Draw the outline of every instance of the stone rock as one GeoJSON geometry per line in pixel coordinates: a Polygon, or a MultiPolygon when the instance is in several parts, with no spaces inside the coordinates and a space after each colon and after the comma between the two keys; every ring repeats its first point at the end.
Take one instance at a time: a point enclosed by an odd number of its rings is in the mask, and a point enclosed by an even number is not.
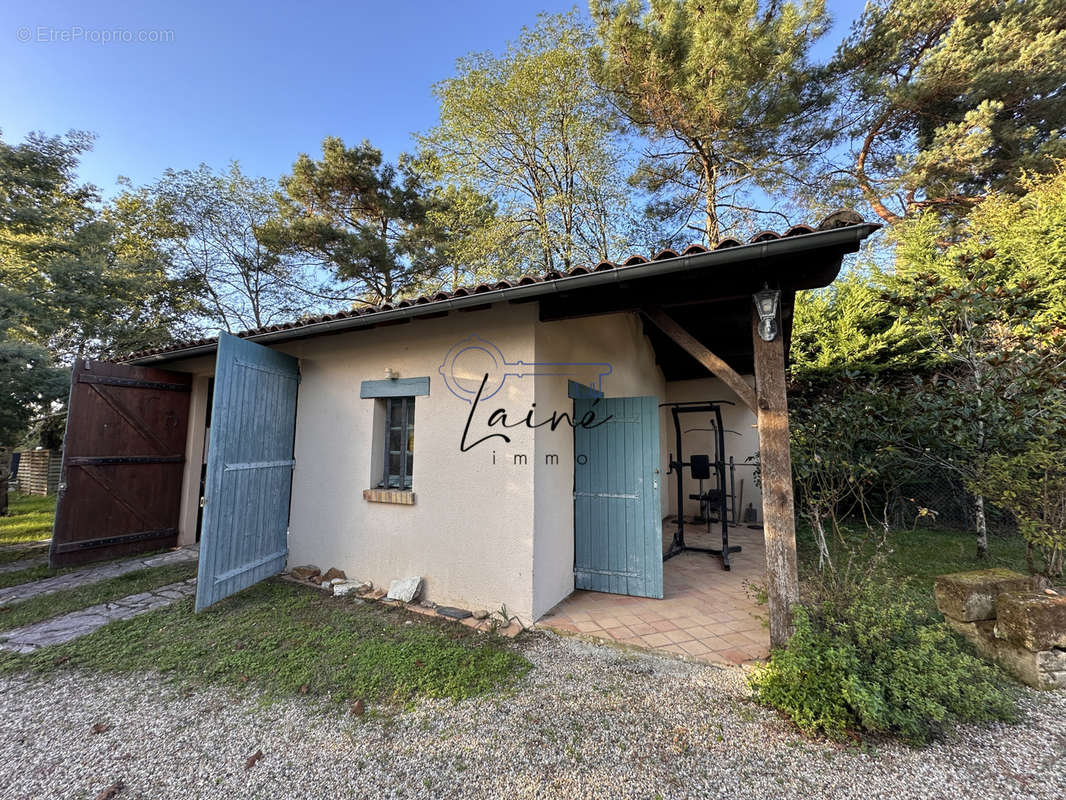
{"type": "Polygon", "coordinates": [[[423,578],[416,576],[403,579],[395,580],[391,582],[387,595],[388,599],[404,603],[409,603],[415,600],[421,592],[423,584],[423,578]]]}
{"type": "Polygon", "coordinates": [[[473,618],[477,620],[486,620],[489,616],[489,611],[482,609],[477,609],[472,614],[473,618]]]}
{"type": "Polygon", "coordinates": [[[365,712],[365,705],[363,699],[357,699],[353,704],[351,708],[351,714],[355,716],[362,716],[365,712]]]}
{"type": "Polygon", "coordinates": [[[346,579],[346,575],[343,570],[333,567],[328,570],[323,576],[323,581],[332,581],[335,579],[346,579]]]}
{"type": "Polygon", "coordinates": [[[331,584],[334,585],[341,584],[346,582],[346,578],[342,578],[338,577],[339,578],[334,578],[331,580],[331,584]]]}
{"type": "Polygon", "coordinates": [[[369,591],[370,587],[369,583],[353,580],[345,580],[341,582],[332,584],[332,591],[335,596],[346,596],[352,594],[357,594],[369,591]]]}
{"type": "Polygon", "coordinates": [[[423,600],[418,604],[422,607],[427,609],[431,609],[435,608],[435,603],[427,600],[423,600]]]}
{"type": "Polygon", "coordinates": [[[468,618],[472,616],[471,612],[467,610],[453,607],[442,606],[438,606],[436,610],[439,615],[453,619],[460,620],[468,618]]]}
{"type": "Polygon", "coordinates": [[[995,605],[996,620],[995,637],[1010,641],[1031,651],[1043,651],[1058,648],[1066,649],[1066,597],[1035,592],[1012,592],[998,595],[995,605]]]}
{"type": "Polygon", "coordinates": [[[314,576],[320,575],[321,571],[319,567],[312,565],[293,567],[290,571],[290,575],[295,578],[302,580],[308,580],[314,576]]]}
{"type": "Polygon", "coordinates": [[[1066,688],[1066,651],[1057,649],[1033,651],[1008,640],[995,637],[994,632],[997,620],[984,620],[973,622],[960,622],[949,617],[945,620],[951,627],[972,642],[981,656],[995,663],[1020,681],[1035,688],[1045,690],[1066,688]]]}
{"type": "Polygon", "coordinates": [[[1029,587],[1029,578],[1021,573],[1001,568],[994,568],[939,576],[935,579],[934,588],[937,608],[944,616],[958,621],[969,622],[996,618],[995,600],[998,595],[1005,592],[1026,591],[1029,587]]]}

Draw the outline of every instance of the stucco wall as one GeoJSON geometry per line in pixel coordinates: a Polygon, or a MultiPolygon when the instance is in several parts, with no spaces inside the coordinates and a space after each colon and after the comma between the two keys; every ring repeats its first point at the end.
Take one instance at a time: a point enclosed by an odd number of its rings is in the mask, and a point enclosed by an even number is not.
{"type": "MultiPolygon", "coordinates": [[[[460,453],[460,442],[471,405],[449,391],[437,369],[453,345],[474,333],[495,344],[508,360],[532,360],[534,306],[506,306],[403,325],[296,342],[280,348],[300,358],[302,379],[298,404],[290,530],[290,562],[340,567],[349,574],[386,587],[391,580],[415,574],[425,577],[427,597],[438,603],[495,610],[504,603],[511,612],[528,619],[532,614],[533,478],[531,465],[515,465],[503,456],[513,452],[533,455],[533,432],[525,427],[509,429],[510,445],[497,438],[460,453]],[[387,367],[406,377],[430,376],[430,395],[416,398],[413,481],[416,504],[408,506],[369,502],[362,498],[362,490],[376,485],[377,476],[372,473],[374,400],[359,398],[361,381],[384,379],[387,367]]],[[[470,430],[470,443],[489,432],[484,423],[492,409],[502,406],[519,418],[533,403],[532,381],[511,380],[478,412],[470,430]]]]}
{"type": "MultiPolygon", "coordinates": [[[[454,344],[474,334],[496,345],[508,361],[533,361],[536,306],[502,304],[483,311],[452,314],[448,317],[279,344],[276,348],[300,359],[301,377],[297,413],[289,544],[291,565],[307,563],[341,567],[349,575],[386,587],[391,580],[416,574],[425,577],[425,596],[437,603],[496,610],[502,605],[526,620],[532,619],[533,495],[533,431],[523,426],[506,429],[485,426],[492,410],[504,406],[513,422],[522,418],[535,398],[533,380],[508,380],[498,393],[478,409],[469,431],[468,444],[492,432],[505,432],[511,443],[496,438],[460,453],[460,440],[472,405],[449,391],[437,369],[454,344]],[[406,378],[429,376],[430,395],[416,398],[413,478],[414,506],[364,501],[361,491],[376,485],[379,476],[372,474],[375,400],[359,398],[362,380],[384,380],[386,367],[406,378]],[[527,464],[514,464],[515,454],[526,456],[527,464]]],[[[194,469],[187,467],[182,520],[190,520],[195,535],[195,503],[191,487],[194,469]]],[[[170,368],[205,374],[213,373],[214,357],[171,363],[170,368]]],[[[190,452],[203,434],[201,414],[197,430],[190,424],[190,452]]]]}
{"type": "MultiPolygon", "coordinates": [[[[653,395],[662,400],[665,392],[663,376],[654,359],[654,353],[636,315],[627,313],[540,323],[536,326],[536,361],[540,364],[575,365],[553,367],[553,371],[570,373],[535,378],[538,419],[547,418],[553,410],[572,412],[573,404],[568,395],[568,379],[589,385],[604,369],[593,364],[608,363],[611,369],[601,382],[606,397],[618,397],[653,395]]],[[[535,474],[533,576],[533,610],[538,618],[573,591],[574,533],[573,498],[573,431],[567,424],[552,432],[548,426],[537,429],[535,436],[535,474]],[[558,463],[548,459],[549,454],[558,456],[558,463]]]]}
{"type": "MultiPolygon", "coordinates": [[[[722,405],[723,424],[725,429],[725,459],[732,455],[736,464],[735,480],[738,496],[743,479],[743,507],[753,504],[758,520],[762,518],[761,493],[754,484],[752,462],[746,460],[758,451],[758,442],[755,415],[744,405],[730,388],[715,377],[701,379],[667,382],[666,387],[666,402],[721,400],[732,401],[735,405],[722,405]]],[[[683,434],[684,455],[687,461],[694,454],[707,454],[713,457],[713,434],[703,431],[693,431],[683,434]]],[[[692,515],[699,513],[698,501],[686,499],[688,494],[697,492],[698,482],[690,478],[685,469],[685,514],[692,515]]],[[[709,427],[710,415],[686,414],[681,416],[682,430],[709,427]]],[[[676,449],[673,424],[668,411],[664,409],[664,424],[667,430],[664,448],[672,452],[676,449]]],[[[667,480],[671,515],[676,510],[676,475],[670,475],[667,480]]],[[[743,379],[754,387],[754,377],[749,375],[743,379]]],[[[742,515],[743,509],[738,502],[738,515],[742,515]]]]}

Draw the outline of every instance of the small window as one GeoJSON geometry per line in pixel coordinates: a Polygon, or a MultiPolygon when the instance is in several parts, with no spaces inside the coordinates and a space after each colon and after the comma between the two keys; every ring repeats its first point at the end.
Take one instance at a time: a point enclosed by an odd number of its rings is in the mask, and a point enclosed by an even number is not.
{"type": "Polygon", "coordinates": [[[385,397],[384,432],[383,474],[378,488],[410,490],[412,486],[415,397],[385,397]]]}

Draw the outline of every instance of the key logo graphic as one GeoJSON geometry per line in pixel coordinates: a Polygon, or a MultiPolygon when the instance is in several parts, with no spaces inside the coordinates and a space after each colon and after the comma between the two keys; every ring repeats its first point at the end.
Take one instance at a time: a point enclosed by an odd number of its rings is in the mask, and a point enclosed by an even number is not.
{"type": "Polygon", "coordinates": [[[590,375],[594,376],[588,386],[596,393],[603,393],[603,379],[612,373],[612,366],[605,362],[538,362],[508,361],[496,345],[478,336],[471,336],[455,344],[448,352],[438,370],[449,390],[458,398],[469,403],[473,403],[484,380],[481,400],[489,399],[499,392],[508,379],[517,379],[534,376],[562,376],[578,379],[587,379],[590,375]]]}

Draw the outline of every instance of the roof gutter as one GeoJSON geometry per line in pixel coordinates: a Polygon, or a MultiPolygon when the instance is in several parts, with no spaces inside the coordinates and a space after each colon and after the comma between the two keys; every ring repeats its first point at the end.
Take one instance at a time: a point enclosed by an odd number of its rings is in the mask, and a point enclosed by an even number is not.
{"type": "MultiPolygon", "coordinates": [[[[262,344],[292,340],[414,318],[419,316],[489,304],[505,300],[516,300],[650,277],[682,273],[749,260],[774,257],[818,249],[846,246],[859,243],[879,228],[876,224],[864,223],[825,231],[818,231],[756,243],[743,244],[732,247],[625,267],[618,267],[580,275],[566,276],[523,286],[515,286],[357,316],[324,321],[246,336],[247,340],[262,344]]],[[[213,353],[217,347],[217,341],[186,348],[144,356],[123,363],[142,365],[175,360],[213,353]]]]}

